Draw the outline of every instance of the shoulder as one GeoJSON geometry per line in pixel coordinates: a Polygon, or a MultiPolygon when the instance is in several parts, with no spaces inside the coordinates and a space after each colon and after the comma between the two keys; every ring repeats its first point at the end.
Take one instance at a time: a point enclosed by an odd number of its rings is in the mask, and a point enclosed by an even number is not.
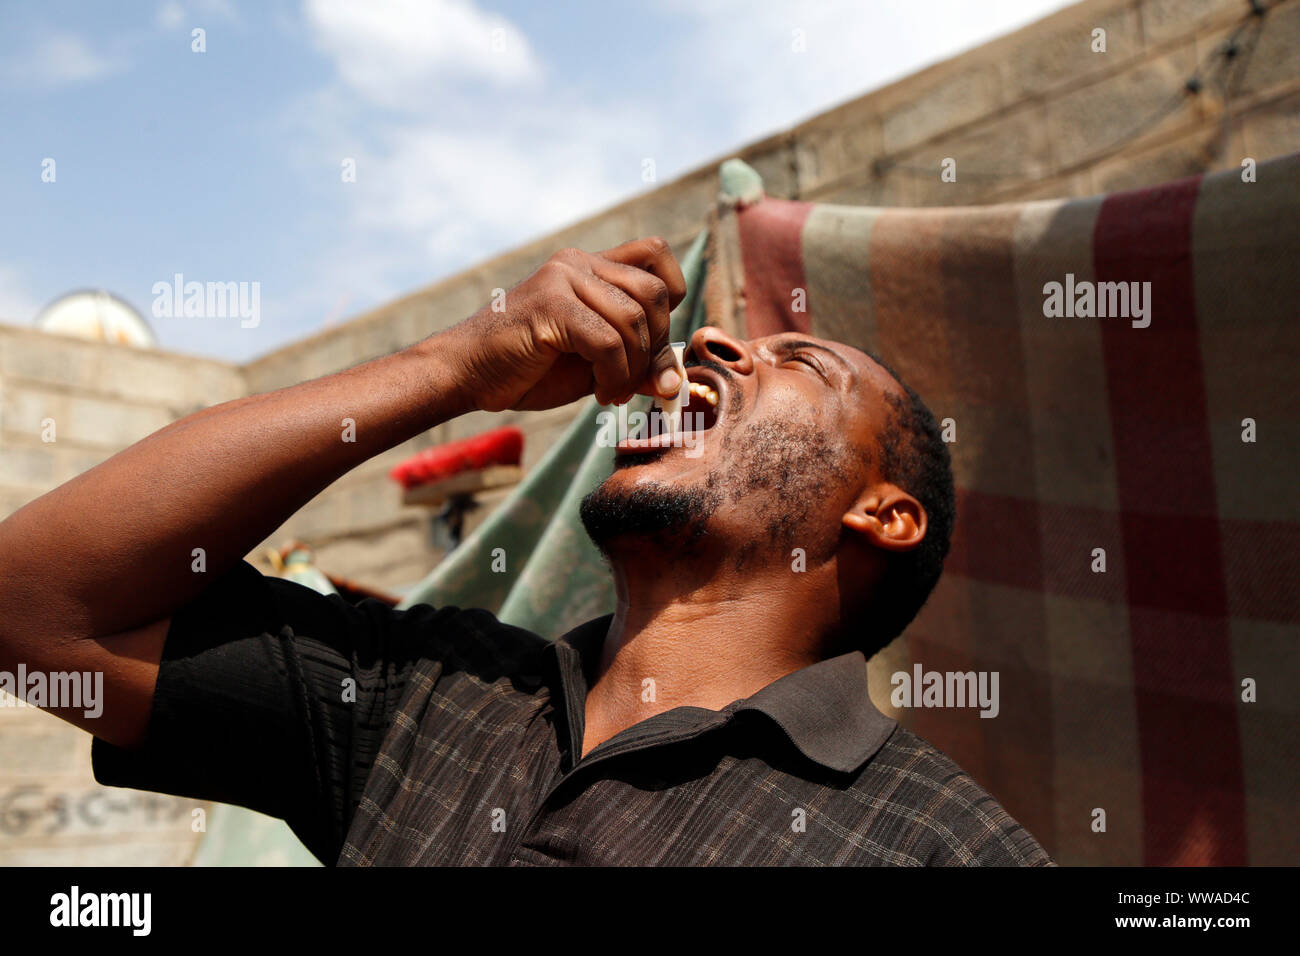
{"type": "Polygon", "coordinates": [[[446,608],[450,615],[448,634],[452,649],[461,657],[493,663],[510,670],[535,669],[539,658],[553,643],[530,630],[501,622],[491,611],[479,608],[464,609],[446,608]]]}
{"type": "Polygon", "coordinates": [[[1050,866],[1053,862],[1036,840],[988,793],[945,754],[920,737],[900,726],[860,773],[854,788],[870,791],[887,804],[888,813],[900,824],[896,832],[899,851],[919,865],[1026,866],[1050,866]]]}
{"type": "Polygon", "coordinates": [[[436,660],[445,670],[465,672],[490,682],[496,678],[540,674],[551,642],[532,631],[504,623],[488,610],[477,608],[440,607],[418,604],[403,610],[387,612],[392,616],[387,625],[392,633],[400,636],[396,643],[422,645],[422,656],[436,660]]]}

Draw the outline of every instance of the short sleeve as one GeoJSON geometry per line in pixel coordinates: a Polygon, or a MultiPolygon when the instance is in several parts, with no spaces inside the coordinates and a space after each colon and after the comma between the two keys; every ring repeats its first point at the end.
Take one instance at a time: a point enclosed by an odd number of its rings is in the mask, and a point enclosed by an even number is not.
{"type": "Polygon", "coordinates": [[[373,599],[355,605],[286,580],[264,576],[246,562],[241,562],[173,616],[163,650],[146,740],[130,751],[96,739],[92,749],[94,773],[100,783],[238,805],[283,819],[322,863],[335,864],[369,772],[418,662],[441,654],[448,623],[460,612],[421,605],[401,612],[373,599]]]}

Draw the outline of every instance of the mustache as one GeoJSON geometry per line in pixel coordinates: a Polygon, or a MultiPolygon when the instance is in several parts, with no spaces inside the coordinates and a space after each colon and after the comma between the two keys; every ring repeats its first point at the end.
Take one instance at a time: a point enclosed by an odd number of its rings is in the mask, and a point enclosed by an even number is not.
{"type": "Polygon", "coordinates": [[[698,367],[707,369],[716,373],[730,384],[734,382],[734,374],[724,366],[711,359],[704,359],[692,358],[692,360],[683,362],[684,368],[689,369],[698,367]]]}

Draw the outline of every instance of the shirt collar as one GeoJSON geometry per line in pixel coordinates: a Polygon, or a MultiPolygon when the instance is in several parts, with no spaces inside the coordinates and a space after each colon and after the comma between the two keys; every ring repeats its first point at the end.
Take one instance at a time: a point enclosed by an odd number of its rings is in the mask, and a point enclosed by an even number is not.
{"type": "Polygon", "coordinates": [[[827,768],[842,772],[852,772],[876,754],[896,727],[896,722],[880,713],[871,700],[868,691],[866,659],[860,651],[853,651],[811,665],[780,678],[736,705],[738,709],[749,709],[764,713],[780,726],[804,755],[827,768]]]}
{"type": "MultiPolygon", "coordinates": [[[[810,665],[778,679],[747,698],[733,702],[724,710],[732,712],[747,710],[763,713],[777,724],[806,757],[831,770],[848,773],[858,768],[878,752],[897,726],[896,721],[883,715],[872,703],[868,691],[866,659],[860,651],[854,651],[810,665]]],[[[576,738],[584,720],[586,691],[613,615],[606,615],[574,628],[555,642],[568,718],[571,748],[579,747],[576,738]]]]}

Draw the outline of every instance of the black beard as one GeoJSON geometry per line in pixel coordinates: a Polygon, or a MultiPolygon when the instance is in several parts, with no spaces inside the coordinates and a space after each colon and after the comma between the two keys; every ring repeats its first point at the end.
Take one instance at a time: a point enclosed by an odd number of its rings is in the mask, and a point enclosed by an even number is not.
{"type": "MultiPolygon", "coordinates": [[[[608,559],[612,544],[625,535],[638,545],[672,546],[678,559],[696,555],[705,536],[709,519],[724,501],[750,500],[756,540],[736,543],[733,562],[738,572],[766,550],[785,556],[796,543],[812,554],[833,550],[839,529],[829,532],[809,527],[814,506],[826,493],[828,483],[861,482],[869,455],[825,430],[798,422],[766,421],[751,424],[741,434],[731,433],[722,440],[722,458],[733,463],[729,469],[712,469],[703,484],[686,488],[659,482],[641,484],[625,495],[610,491],[606,482],[585,496],[579,513],[589,536],[608,559]]],[[[616,470],[658,460],[667,449],[618,458],[616,470]]]]}
{"type": "MultiPolygon", "coordinates": [[[[580,505],[580,517],[589,536],[606,557],[610,557],[611,547],[620,537],[631,536],[640,544],[652,543],[672,546],[687,553],[693,552],[704,532],[709,519],[723,500],[714,487],[715,481],[711,475],[704,487],[682,488],[658,482],[640,485],[628,494],[617,494],[609,490],[607,481],[585,496],[580,505]]],[[[629,460],[625,465],[636,464],[629,460]]]]}

